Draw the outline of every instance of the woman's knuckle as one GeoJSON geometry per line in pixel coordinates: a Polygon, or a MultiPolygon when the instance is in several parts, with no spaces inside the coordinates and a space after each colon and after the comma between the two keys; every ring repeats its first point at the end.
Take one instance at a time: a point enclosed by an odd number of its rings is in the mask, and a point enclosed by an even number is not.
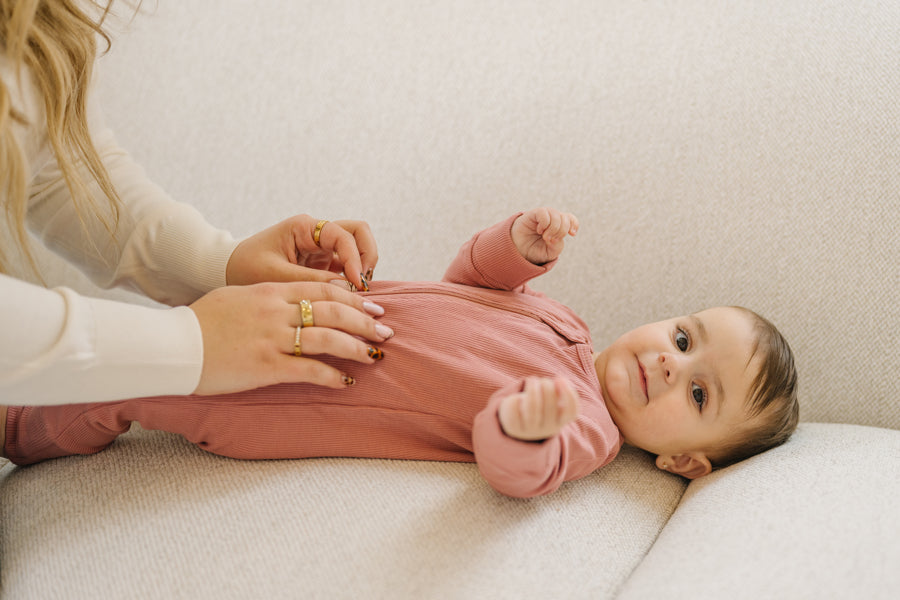
{"type": "Polygon", "coordinates": [[[279,285],[274,282],[265,282],[263,283],[255,284],[253,291],[262,298],[270,298],[278,295],[279,291],[279,285]]]}
{"type": "Polygon", "coordinates": [[[333,301],[331,301],[322,303],[323,314],[322,316],[327,322],[335,325],[341,322],[342,318],[340,310],[341,304],[333,301]]]}
{"type": "Polygon", "coordinates": [[[322,296],[323,300],[330,301],[339,301],[341,297],[341,293],[345,291],[336,285],[329,285],[323,285],[322,290],[322,296]]]}

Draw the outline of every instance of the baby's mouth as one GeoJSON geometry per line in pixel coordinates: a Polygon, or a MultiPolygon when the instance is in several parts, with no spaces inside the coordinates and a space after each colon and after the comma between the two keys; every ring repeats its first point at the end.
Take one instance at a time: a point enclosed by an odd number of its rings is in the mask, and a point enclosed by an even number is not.
{"type": "Polygon", "coordinates": [[[649,402],[649,398],[647,382],[646,373],[642,363],[638,360],[639,372],[639,377],[642,390],[646,400],[649,402]]]}

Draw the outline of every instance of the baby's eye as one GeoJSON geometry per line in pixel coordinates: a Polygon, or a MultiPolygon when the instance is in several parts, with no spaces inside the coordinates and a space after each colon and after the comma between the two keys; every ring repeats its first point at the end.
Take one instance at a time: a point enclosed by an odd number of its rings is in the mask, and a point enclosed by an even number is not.
{"type": "Polygon", "coordinates": [[[686,352],[690,346],[690,338],[684,330],[679,328],[676,332],[675,337],[675,343],[678,349],[683,352],[686,352]]]}
{"type": "Polygon", "coordinates": [[[702,409],[706,402],[706,393],[704,389],[700,386],[696,384],[692,383],[691,388],[691,393],[693,399],[700,409],[702,409]]]}

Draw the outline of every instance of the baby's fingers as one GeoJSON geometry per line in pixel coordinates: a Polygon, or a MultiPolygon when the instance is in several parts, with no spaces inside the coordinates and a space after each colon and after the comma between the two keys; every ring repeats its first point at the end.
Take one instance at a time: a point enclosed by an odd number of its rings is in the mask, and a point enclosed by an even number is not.
{"type": "Polygon", "coordinates": [[[548,391],[552,391],[552,382],[545,379],[531,379],[526,384],[525,395],[523,402],[523,418],[524,432],[528,439],[540,439],[544,437],[544,433],[548,428],[548,418],[552,418],[552,412],[547,410],[548,400],[548,391]]]}
{"type": "Polygon", "coordinates": [[[563,239],[567,235],[575,236],[577,234],[579,227],[578,219],[572,213],[557,213],[558,220],[555,232],[555,240],[563,239]]]}
{"type": "Polygon", "coordinates": [[[561,428],[566,424],[573,421],[577,418],[579,410],[578,396],[576,391],[572,385],[568,380],[561,378],[556,378],[555,382],[557,398],[556,407],[556,415],[558,426],[561,428]]]}
{"type": "Polygon", "coordinates": [[[546,378],[540,380],[540,386],[541,416],[539,429],[537,429],[541,436],[548,437],[554,434],[558,426],[559,417],[558,394],[555,380],[546,378]]]}
{"type": "Polygon", "coordinates": [[[577,218],[572,213],[564,213],[554,209],[543,209],[546,213],[546,224],[540,232],[544,240],[549,243],[561,241],[568,235],[576,236],[579,226],[577,218]]]}
{"type": "Polygon", "coordinates": [[[565,213],[564,216],[565,229],[570,236],[576,236],[580,226],[579,222],[577,218],[574,214],[569,213],[565,213]]]}

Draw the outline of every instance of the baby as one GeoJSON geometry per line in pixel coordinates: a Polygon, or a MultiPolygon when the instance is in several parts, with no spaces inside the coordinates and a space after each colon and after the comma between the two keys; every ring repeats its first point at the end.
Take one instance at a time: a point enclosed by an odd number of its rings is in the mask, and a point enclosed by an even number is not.
{"type": "Polygon", "coordinates": [[[145,428],[179,433],[205,450],[230,457],[249,459],[345,456],[476,462],[481,473],[496,490],[515,497],[542,496],[611,462],[625,442],[655,454],[657,467],[688,478],[699,477],[786,441],[799,420],[793,355],[783,337],[767,320],[744,308],[722,307],[639,327],[594,354],[586,324],[568,308],[526,286],[526,282],[550,269],[562,251],[566,236],[578,233],[576,217],[547,207],[520,213],[475,235],[460,251],[441,282],[373,282],[366,297],[384,308],[382,320],[398,334],[370,353],[381,360],[366,366],[330,357],[322,358],[345,372],[361,368],[354,385],[339,390],[303,384],[284,384],[230,395],[146,398],[98,404],[8,408],[3,449],[14,463],[24,465],[55,457],[99,452],[137,421],[145,428]]]}

